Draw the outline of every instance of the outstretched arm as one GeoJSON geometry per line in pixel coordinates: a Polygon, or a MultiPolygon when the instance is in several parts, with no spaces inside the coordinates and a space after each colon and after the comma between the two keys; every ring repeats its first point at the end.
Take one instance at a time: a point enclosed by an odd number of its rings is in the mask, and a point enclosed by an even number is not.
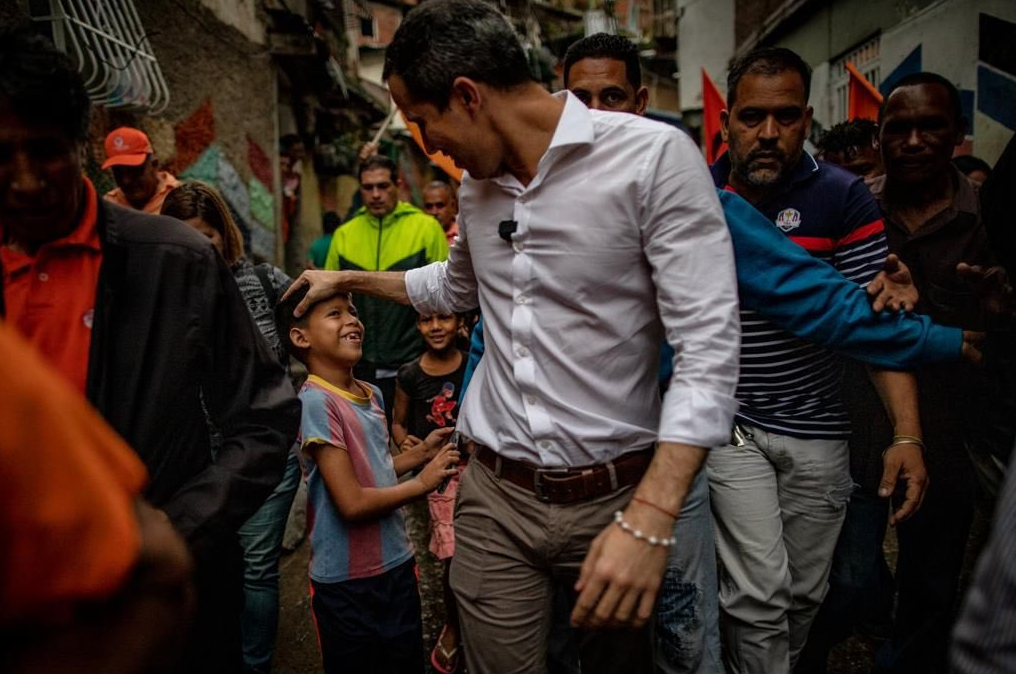
{"type": "Polygon", "coordinates": [[[767,218],[741,198],[727,191],[719,194],[731,235],[737,267],[739,295],[742,307],[753,309],[780,327],[800,337],[863,362],[890,369],[905,369],[922,364],[958,360],[962,354],[963,338],[962,330],[936,325],[929,318],[907,313],[876,313],[871,307],[868,295],[861,286],[847,279],[832,266],[816,258],[782,234],[767,218]]]}

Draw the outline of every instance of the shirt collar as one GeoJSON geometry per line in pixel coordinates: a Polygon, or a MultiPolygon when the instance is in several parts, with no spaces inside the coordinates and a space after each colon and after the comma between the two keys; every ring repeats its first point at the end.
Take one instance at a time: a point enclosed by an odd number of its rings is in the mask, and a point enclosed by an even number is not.
{"type": "MultiPolygon", "coordinates": [[[[792,171],[789,182],[783,185],[795,185],[808,179],[818,172],[820,168],[818,163],[813,156],[805,150],[802,150],[801,158],[792,171]]],[[[729,183],[729,176],[732,169],[728,151],[715,161],[710,170],[717,188],[725,188],[729,183]]]]}
{"type": "MultiPolygon", "coordinates": [[[[552,95],[557,99],[564,101],[564,107],[551,140],[537,167],[537,175],[530,184],[530,189],[540,182],[540,177],[560,154],[564,150],[577,145],[591,145],[595,139],[591,110],[567,89],[552,95]]],[[[520,187],[519,181],[512,175],[506,173],[491,180],[502,187],[520,187]]]]}
{"type": "MultiPolygon", "coordinates": [[[[951,171],[956,188],[952,202],[945,210],[934,216],[912,235],[929,233],[937,229],[943,224],[955,220],[958,214],[964,213],[976,219],[979,215],[980,211],[979,193],[977,187],[953,165],[951,171]]],[[[892,219],[891,205],[886,203],[885,197],[887,174],[883,174],[868,182],[868,186],[887,221],[895,223],[892,219]]]]}
{"type": "Polygon", "coordinates": [[[87,177],[83,177],[85,196],[85,201],[80,220],[73,230],[64,236],[49,242],[40,247],[33,256],[15,251],[6,246],[0,246],[0,263],[6,273],[15,273],[31,265],[43,251],[77,248],[101,253],[102,247],[97,225],[98,217],[98,200],[97,193],[92,183],[87,177]]]}

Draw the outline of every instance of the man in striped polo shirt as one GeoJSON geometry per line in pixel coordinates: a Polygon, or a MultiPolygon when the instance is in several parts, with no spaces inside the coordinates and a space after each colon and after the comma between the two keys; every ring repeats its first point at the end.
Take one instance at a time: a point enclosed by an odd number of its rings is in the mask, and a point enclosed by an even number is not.
{"type": "MultiPolygon", "coordinates": [[[[790,672],[807,638],[808,629],[825,594],[832,555],[852,489],[847,444],[849,424],[839,399],[841,363],[835,354],[786,332],[751,310],[741,310],[742,348],[737,396],[740,406],[731,444],[711,450],[707,463],[713,511],[717,526],[717,547],[722,563],[720,598],[727,648],[724,658],[730,672],[790,672]]],[[[811,70],[797,54],[779,47],[752,51],[732,66],[728,81],[727,109],[721,115],[724,138],[731,150],[712,167],[716,185],[744,197],[808,252],[830,263],[848,279],[867,286],[884,266],[888,250],[879,209],[862,181],[840,168],[816,162],[802,147],[810,129],[812,109],[807,105],[811,70]]],[[[900,436],[920,437],[915,381],[909,373],[869,370],[900,436]]],[[[897,470],[907,483],[907,499],[892,517],[895,522],[910,515],[918,506],[927,481],[919,446],[901,443],[887,453],[882,496],[887,496],[897,470]]]]}

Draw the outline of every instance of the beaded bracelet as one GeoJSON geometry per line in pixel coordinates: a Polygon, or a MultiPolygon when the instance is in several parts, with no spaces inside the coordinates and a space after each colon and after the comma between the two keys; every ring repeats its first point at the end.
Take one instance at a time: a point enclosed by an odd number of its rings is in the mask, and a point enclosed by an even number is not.
{"type": "Polygon", "coordinates": [[[622,530],[630,534],[638,540],[646,541],[649,545],[654,547],[659,546],[666,548],[676,544],[676,538],[672,537],[659,538],[655,536],[646,536],[641,530],[633,528],[632,525],[624,520],[622,512],[619,510],[614,512],[614,520],[622,530]]]}

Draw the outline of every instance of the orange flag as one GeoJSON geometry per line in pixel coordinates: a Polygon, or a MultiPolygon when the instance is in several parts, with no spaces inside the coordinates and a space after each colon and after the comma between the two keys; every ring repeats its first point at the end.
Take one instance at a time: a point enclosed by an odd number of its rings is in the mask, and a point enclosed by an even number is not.
{"type": "Polygon", "coordinates": [[[441,152],[437,152],[433,154],[427,152],[418,125],[407,120],[400,109],[400,114],[415,141],[419,147],[428,157],[431,161],[445,172],[448,176],[461,183],[463,170],[457,167],[449,156],[441,152]]]}
{"type": "Polygon", "coordinates": [[[711,165],[727,150],[727,143],[720,141],[720,113],[726,106],[724,99],[704,68],[702,72],[703,120],[703,138],[707,163],[711,165]]]}
{"type": "Polygon", "coordinates": [[[849,75],[848,90],[848,112],[847,117],[850,122],[856,119],[868,119],[872,121],[877,121],[879,108],[883,100],[883,96],[857,69],[851,62],[845,64],[849,75]]]}

